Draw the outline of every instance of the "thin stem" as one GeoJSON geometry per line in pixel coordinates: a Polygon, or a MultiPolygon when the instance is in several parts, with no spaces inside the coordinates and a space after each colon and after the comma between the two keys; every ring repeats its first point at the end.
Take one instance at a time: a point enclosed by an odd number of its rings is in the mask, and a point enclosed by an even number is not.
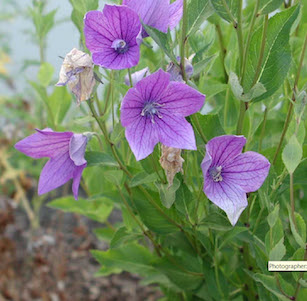
{"type": "Polygon", "coordinates": [[[268,110],[266,106],[264,113],[264,115],[262,125],[261,132],[259,140],[258,152],[260,153],[262,148],[262,144],[265,133],[266,124],[267,120],[268,110]]]}
{"type": "Polygon", "coordinates": [[[232,22],[234,27],[236,28],[237,27],[237,23],[228,6],[225,0],[222,0],[223,5],[229,16],[232,22]]]}
{"type": "Polygon", "coordinates": [[[273,161],[273,165],[275,164],[280,150],[283,143],[284,138],[288,129],[288,127],[290,123],[293,109],[293,102],[295,102],[295,95],[297,88],[298,83],[301,71],[303,65],[304,57],[306,49],[307,43],[307,34],[306,34],[304,43],[300,58],[299,64],[295,80],[294,85],[292,97],[292,102],[290,104],[288,112],[279,143],[275,152],[273,161]]]}
{"type": "Polygon", "coordinates": [[[225,58],[227,50],[225,46],[225,45],[221,28],[219,23],[217,23],[216,26],[216,30],[218,35],[220,47],[220,53],[221,61],[223,69],[224,75],[225,83],[228,83],[228,75],[225,66],[225,58]]]}
{"type": "Polygon", "coordinates": [[[130,85],[131,89],[133,86],[133,82],[132,77],[131,70],[132,69],[128,68],[128,73],[130,85]]]}
{"type": "Polygon", "coordinates": [[[293,173],[288,174],[290,175],[290,196],[291,212],[291,216],[296,229],[297,231],[297,226],[295,216],[295,204],[294,193],[294,189],[293,185],[294,187],[293,177],[293,173]]]}
{"type": "Polygon", "coordinates": [[[237,129],[236,131],[237,135],[241,135],[243,130],[243,126],[244,120],[246,109],[245,103],[242,100],[240,103],[240,110],[239,117],[237,125],[237,129]]]}
{"type": "Polygon", "coordinates": [[[227,126],[227,116],[229,112],[229,97],[230,91],[229,87],[227,87],[225,100],[224,111],[224,130],[227,126]]]}
{"type": "Polygon", "coordinates": [[[238,19],[237,26],[235,27],[237,35],[239,50],[239,55],[240,69],[239,67],[240,73],[239,72],[240,79],[242,75],[242,71],[244,52],[243,41],[242,22],[242,9],[243,1],[241,0],[239,0],[239,6],[238,19]]]}
{"type": "Polygon", "coordinates": [[[191,116],[192,120],[193,120],[197,130],[201,137],[204,142],[207,143],[208,141],[208,140],[203,132],[197,116],[196,114],[195,114],[191,116]]]}
{"type": "Polygon", "coordinates": [[[268,14],[265,15],[265,16],[263,28],[262,35],[262,40],[261,44],[259,57],[254,78],[252,85],[253,86],[255,85],[258,80],[261,70],[263,59],[265,47],[266,39],[268,24],[268,14]]]}
{"type": "Polygon", "coordinates": [[[278,273],[276,272],[274,272],[274,276],[275,278],[276,284],[280,291],[284,296],[290,300],[293,300],[293,297],[288,295],[289,294],[286,294],[281,286],[278,276],[278,273]]]}
{"type": "Polygon", "coordinates": [[[183,0],[183,8],[182,27],[182,32],[180,50],[180,63],[182,76],[184,81],[186,82],[187,80],[186,72],[185,67],[185,44],[187,39],[186,35],[187,27],[187,4],[187,0],[183,0]]]}
{"type": "MultiPolygon", "coordinates": [[[[304,275],[304,274],[303,270],[302,273],[301,271],[298,279],[296,288],[294,296],[294,300],[297,300],[300,289],[301,288],[300,279],[302,279],[304,275]]],[[[307,243],[305,247],[304,261],[307,261],[307,243]]]]}

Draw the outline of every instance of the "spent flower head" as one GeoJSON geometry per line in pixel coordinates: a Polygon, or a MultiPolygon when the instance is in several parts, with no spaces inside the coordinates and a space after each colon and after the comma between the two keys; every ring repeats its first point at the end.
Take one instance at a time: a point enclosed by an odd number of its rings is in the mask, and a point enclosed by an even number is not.
{"type": "Polygon", "coordinates": [[[15,146],[16,149],[33,158],[41,158],[46,157],[50,158],[42,170],[39,181],[38,190],[39,195],[46,193],[61,186],[71,179],[73,179],[72,189],[75,199],[78,199],[78,190],[83,170],[87,166],[87,162],[84,157],[85,150],[87,145],[88,138],[81,134],[75,134],[71,132],[55,132],[51,129],[47,128],[43,130],[36,129],[37,133],[33,134],[18,142],[15,146]]]}
{"type": "MultiPolygon", "coordinates": [[[[137,13],[144,24],[155,28],[161,31],[166,33],[168,30],[168,28],[173,29],[180,21],[182,17],[183,11],[183,0],[178,0],[170,4],[170,0],[123,0],[123,4],[131,8],[137,13]]],[[[142,31],[142,35],[145,39],[148,35],[144,29],[142,31]]]]}
{"type": "Polygon", "coordinates": [[[201,109],[205,100],[205,96],[196,90],[183,83],[170,81],[170,75],[160,69],[160,70],[139,81],[136,86],[128,91],[123,100],[121,108],[121,123],[126,129],[126,137],[131,148],[137,160],[141,160],[153,152],[155,145],[159,142],[167,146],[182,149],[196,150],[196,146],[194,132],[192,127],[185,117],[195,113],[201,109]]]}
{"type": "Polygon", "coordinates": [[[78,105],[82,102],[90,98],[92,92],[95,85],[95,80],[93,68],[93,63],[91,57],[87,54],[75,48],[66,55],[61,68],[59,76],[59,80],[56,86],[63,86],[68,85],[69,88],[76,97],[78,105]]]}
{"type": "Polygon", "coordinates": [[[138,64],[140,56],[141,30],[142,26],[137,13],[128,7],[127,6],[105,5],[103,11],[90,11],[85,15],[84,24],[84,30],[86,46],[91,51],[93,60],[94,63],[105,68],[114,69],[123,69],[130,68],[138,64]]]}
{"type": "Polygon", "coordinates": [[[261,154],[251,151],[241,153],[246,141],[244,136],[225,135],[211,139],[206,146],[206,155],[201,165],[204,178],[204,192],[209,199],[220,208],[225,211],[232,225],[236,224],[239,217],[248,204],[246,193],[253,192],[260,188],[268,175],[270,167],[269,161],[261,154]]]}

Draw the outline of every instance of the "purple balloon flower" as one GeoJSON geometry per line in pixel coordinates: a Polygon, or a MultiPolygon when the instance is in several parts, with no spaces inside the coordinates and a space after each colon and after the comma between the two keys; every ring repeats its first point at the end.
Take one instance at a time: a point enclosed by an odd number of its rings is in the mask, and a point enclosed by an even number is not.
{"type": "Polygon", "coordinates": [[[76,200],[78,199],[78,191],[82,173],[87,164],[84,155],[87,143],[87,137],[81,134],[75,134],[71,132],[55,132],[48,128],[41,130],[35,130],[38,132],[18,142],[15,146],[16,149],[33,158],[49,157],[50,159],[46,164],[43,169],[40,176],[38,188],[38,194],[40,195],[48,192],[61,186],[71,179],[73,179],[72,191],[76,200]]]}
{"type": "Polygon", "coordinates": [[[116,69],[123,69],[130,68],[138,64],[140,55],[141,31],[142,27],[137,13],[128,7],[124,6],[109,5],[105,5],[103,11],[90,11],[85,15],[84,24],[84,30],[86,46],[91,51],[93,62],[105,68],[116,69]]]}
{"type": "MultiPolygon", "coordinates": [[[[124,0],[122,5],[126,5],[135,11],[140,17],[140,18],[145,25],[148,25],[166,33],[168,30],[168,28],[173,29],[180,21],[182,17],[183,11],[183,0],[178,0],[171,4],[170,5],[170,0],[124,0]]],[[[142,34],[143,38],[149,36],[143,28],[142,34]]]]}
{"type": "Polygon", "coordinates": [[[232,225],[236,224],[239,217],[248,204],[247,201],[246,193],[253,192],[257,190],[261,187],[267,176],[270,168],[270,163],[263,155],[250,151],[242,153],[242,149],[246,142],[245,136],[239,136],[225,135],[211,139],[206,146],[206,155],[201,165],[204,177],[204,192],[209,199],[220,208],[225,211],[232,225]]]}
{"type": "Polygon", "coordinates": [[[153,152],[155,145],[159,142],[167,146],[182,149],[196,150],[195,138],[193,129],[189,122],[186,121],[185,117],[195,113],[200,110],[204,103],[205,96],[196,90],[183,83],[177,82],[171,82],[169,74],[160,69],[160,70],[152,74],[138,82],[135,87],[129,90],[123,100],[121,108],[121,123],[126,129],[126,137],[131,148],[137,160],[141,160],[153,152]]]}

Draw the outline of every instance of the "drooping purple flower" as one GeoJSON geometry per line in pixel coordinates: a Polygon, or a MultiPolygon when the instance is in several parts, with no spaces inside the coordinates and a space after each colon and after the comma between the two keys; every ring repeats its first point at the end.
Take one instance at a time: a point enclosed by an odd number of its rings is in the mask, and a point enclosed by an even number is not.
{"type": "Polygon", "coordinates": [[[18,142],[15,146],[16,149],[31,157],[36,159],[46,157],[50,158],[42,170],[39,181],[38,190],[39,195],[46,193],[61,186],[71,179],[73,179],[72,189],[75,199],[78,199],[78,191],[82,173],[87,164],[84,155],[87,143],[87,137],[81,134],[75,134],[71,132],[55,132],[47,127],[46,129],[42,130],[36,129],[37,133],[33,134],[18,142]]]}
{"type": "Polygon", "coordinates": [[[175,82],[171,82],[169,74],[160,69],[160,70],[152,74],[138,82],[135,87],[129,90],[123,100],[121,108],[121,123],[126,129],[126,137],[131,148],[137,160],[141,160],[153,152],[155,145],[159,142],[167,146],[182,149],[196,150],[195,138],[193,129],[189,122],[186,121],[185,117],[195,113],[200,110],[204,103],[205,96],[196,90],[183,83],[175,82]]]}
{"type": "MultiPolygon", "coordinates": [[[[180,67],[176,65],[172,62],[170,62],[167,67],[166,72],[168,72],[171,76],[171,81],[185,82],[184,81],[182,75],[182,71],[180,67]]],[[[185,59],[185,70],[187,78],[188,79],[189,79],[193,76],[194,70],[193,65],[192,65],[190,60],[186,58],[185,59]]],[[[177,60],[179,64],[180,62],[180,58],[178,55],[177,60]]]]}
{"type": "Polygon", "coordinates": [[[239,217],[248,204],[246,193],[253,192],[259,189],[262,185],[268,174],[270,167],[269,161],[263,156],[255,152],[249,151],[242,154],[242,149],[246,142],[245,136],[226,135],[213,138],[206,144],[206,155],[201,165],[204,177],[204,192],[209,199],[220,208],[225,211],[232,225],[236,224],[239,217]]]}
{"type": "Polygon", "coordinates": [[[91,51],[93,60],[94,63],[105,68],[116,69],[123,69],[130,68],[138,64],[140,55],[141,31],[142,27],[137,13],[128,7],[124,6],[109,5],[105,5],[103,11],[90,11],[85,15],[84,24],[84,30],[86,46],[91,51]]]}
{"type": "MultiPolygon", "coordinates": [[[[145,68],[140,70],[136,72],[132,73],[131,77],[132,79],[132,85],[135,86],[140,80],[149,75],[150,75],[150,72],[148,67],[145,68]]],[[[128,86],[130,86],[130,81],[128,73],[125,77],[125,84],[128,86]]]]}
{"type": "MultiPolygon", "coordinates": [[[[173,29],[180,21],[182,17],[183,11],[183,0],[178,0],[171,4],[170,5],[170,0],[123,0],[123,5],[126,5],[132,9],[137,13],[144,24],[155,28],[161,31],[166,33],[168,30],[168,28],[173,29]]],[[[142,35],[145,39],[148,35],[143,28],[142,35]]]]}

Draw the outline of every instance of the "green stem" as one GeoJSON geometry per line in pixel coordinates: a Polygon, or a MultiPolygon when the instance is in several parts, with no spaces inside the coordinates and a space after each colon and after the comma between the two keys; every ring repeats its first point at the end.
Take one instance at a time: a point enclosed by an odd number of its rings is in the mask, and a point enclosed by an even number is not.
{"type": "MultiPolygon", "coordinates": [[[[296,288],[294,296],[294,300],[297,300],[298,296],[301,286],[300,282],[298,281],[303,278],[304,274],[303,270],[302,273],[301,271],[298,279],[296,288]]],[[[305,247],[304,261],[307,261],[307,243],[305,247]]]]}
{"type": "Polygon", "coordinates": [[[246,107],[245,102],[241,101],[240,104],[240,109],[239,118],[238,120],[236,133],[237,135],[241,135],[243,131],[243,126],[244,120],[246,109],[246,107]]]}
{"type": "Polygon", "coordinates": [[[223,69],[224,75],[225,83],[228,83],[228,75],[225,66],[225,58],[227,50],[225,46],[225,45],[221,28],[219,23],[217,23],[216,26],[216,30],[218,35],[220,47],[220,56],[223,69]]]}
{"type": "Polygon", "coordinates": [[[296,98],[295,94],[297,89],[298,82],[303,64],[304,58],[305,53],[307,44],[307,34],[306,34],[304,43],[300,58],[299,64],[295,80],[294,85],[292,97],[292,102],[290,104],[288,112],[279,143],[275,152],[273,161],[273,165],[275,164],[280,150],[283,143],[284,138],[288,129],[288,127],[290,123],[293,109],[293,102],[295,102],[295,98],[296,98]]]}
{"type": "Polygon", "coordinates": [[[268,23],[268,15],[266,14],[265,16],[263,28],[262,35],[262,40],[261,44],[259,57],[254,78],[252,85],[253,86],[255,85],[258,80],[261,70],[261,68],[263,60],[264,53],[266,40],[267,31],[268,23]]]}
{"type": "Polygon", "coordinates": [[[243,41],[242,22],[242,2],[244,1],[240,0],[239,1],[239,6],[238,19],[237,26],[235,27],[237,35],[239,50],[239,55],[240,69],[239,67],[240,73],[239,72],[240,79],[242,75],[242,71],[244,52],[243,41]]]}
{"type": "Polygon", "coordinates": [[[293,173],[291,173],[289,174],[290,178],[290,196],[291,212],[291,216],[296,229],[297,230],[298,230],[297,227],[295,216],[295,207],[294,190],[293,173]]]}
{"type": "Polygon", "coordinates": [[[129,67],[128,72],[128,73],[130,85],[131,89],[133,86],[133,82],[132,77],[131,70],[129,67]]]}
{"type": "Polygon", "coordinates": [[[227,115],[229,112],[229,97],[230,91],[229,87],[227,87],[225,100],[224,111],[224,130],[227,126],[227,115]]]}
{"type": "Polygon", "coordinates": [[[182,76],[184,81],[187,82],[187,78],[185,68],[185,44],[187,39],[186,35],[187,27],[187,16],[188,18],[187,11],[187,0],[183,0],[183,8],[182,27],[182,32],[180,50],[180,59],[181,59],[180,63],[182,76]]]}
{"type": "Polygon", "coordinates": [[[261,132],[259,140],[259,144],[258,151],[260,153],[262,148],[262,144],[265,132],[266,124],[267,120],[268,110],[266,106],[264,113],[264,115],[262,125],[261,132]]]}
{"type": "Polygon", "coordinates": [[[195,114],[191,116],[192,120],[193,120],[197,130],[201,137],[204,142],[207,143],[208,141],[208,140],[203,132],[197,116],[196,114],[195,114]]]}
{"type": "Polygon", "coordinates": [[[222,0],[223,5],[230,18],[232,22],[234,27],[236,28],[237,27],[237,23],[228,6],[225,0],[222,0]]]}

